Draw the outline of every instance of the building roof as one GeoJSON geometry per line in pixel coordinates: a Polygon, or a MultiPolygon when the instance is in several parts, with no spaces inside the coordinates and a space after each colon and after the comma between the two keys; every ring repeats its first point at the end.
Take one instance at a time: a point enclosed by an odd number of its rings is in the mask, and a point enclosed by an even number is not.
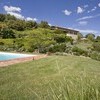
{"type": "Polygon", "coordinates": [[[71,29],[61,27],[57,26],[51,26],[52,29],[57,29],[55,28],[60,29],[66,31],[70,31],[77,32],[78,34],[79,31],[71,29]]]}

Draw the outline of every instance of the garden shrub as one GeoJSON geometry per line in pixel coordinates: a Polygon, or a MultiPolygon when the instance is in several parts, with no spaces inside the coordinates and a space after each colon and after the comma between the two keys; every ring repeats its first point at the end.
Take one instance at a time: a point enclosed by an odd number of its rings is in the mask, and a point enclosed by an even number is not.
{"type": "Polygon", "coordinates": [[[93,46],[93,50],[96,51],[100,52],[100,42],[94,42],[93,46]]]}
{"type": "Polygon", "coordinates": [[[96,52],[92,52],[90,55],[91,58],[96,60],[100,61],[100,53],[96,52]]]}
{"type": "Polygon", "coordinates": [[[88,56],[88,52],[82,49],[75,46],[75,47],[72,48],[72,51],[74,55],[80,56],[80,55],[84,56],[88,56]]]}
{"type": "Polygon", "coordinates": [[[66,44],[62,43],[64,44],[57,44],[53,46],[52,45],[49,49],[49,52],[55,53],[56,52],[65,52],[66,48],[66,44]]]}

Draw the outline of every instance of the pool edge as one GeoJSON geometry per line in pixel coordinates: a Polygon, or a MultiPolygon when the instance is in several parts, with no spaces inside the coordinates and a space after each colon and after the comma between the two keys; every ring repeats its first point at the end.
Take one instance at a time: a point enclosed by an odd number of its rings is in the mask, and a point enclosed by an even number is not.
{"type": "Polygon", "coordinates": [[[36,55],[38,56],[26,57],[22,58],[18,58],[10,60],[4,61],[0,61],[0,67],[7,67],[7,66],[19,63],[21,63],[29,61],[36,60],[47,57],[47,55],[36,55]]]}

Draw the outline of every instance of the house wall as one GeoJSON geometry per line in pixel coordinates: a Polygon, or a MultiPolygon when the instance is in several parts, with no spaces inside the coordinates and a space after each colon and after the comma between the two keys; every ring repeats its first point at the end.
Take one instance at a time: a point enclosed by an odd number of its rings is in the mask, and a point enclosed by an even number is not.
{"type": "Polygon", "coordinates": [[[67,36],[72,37],[72,39],[77,40],[78,39],[78,35],[74,34],[67,33],[67,36]]]}
{"type": "Polygon", "coordinates": [[[77,40],[78,38],[78,33],[79,31],[69,29],[60,27],[52,26],[51,30],[52,28],[54,30],[55,29],[59,29],[65,32],[67,36],[72,37],[72,39],[77,40]]]}

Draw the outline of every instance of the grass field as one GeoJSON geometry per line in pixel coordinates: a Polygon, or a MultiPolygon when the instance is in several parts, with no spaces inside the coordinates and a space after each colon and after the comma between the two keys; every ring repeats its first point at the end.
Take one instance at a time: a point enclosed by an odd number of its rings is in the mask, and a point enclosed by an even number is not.
{"type": "Polygon", "coordinates": [[[69,56],[50,56],[50,57],[39,60],[18,64],[3,68],[0,68],[0,100],[100,100],[100,62],[93,60],[89,58],[73,56],[67,55],[69,56]]]}

